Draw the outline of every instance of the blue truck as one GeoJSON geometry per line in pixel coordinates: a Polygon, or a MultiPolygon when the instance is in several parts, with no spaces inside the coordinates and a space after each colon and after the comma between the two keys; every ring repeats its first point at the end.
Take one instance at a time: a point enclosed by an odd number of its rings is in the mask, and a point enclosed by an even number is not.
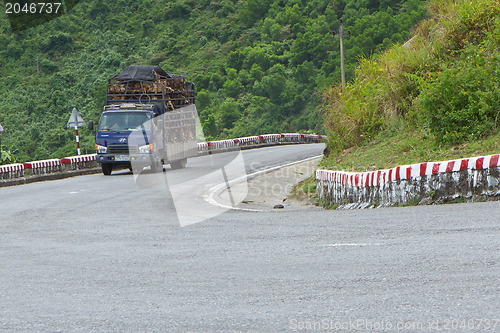
{"type": "MultiPolygon", "coordinates": [[[[113,170],[128,168],[132,171],[139,172],[148,167],[154,172],[163,171],[163,164],[170,164],[171,168],[176,169],[184,168],[189,157],[197,156],[196,126],[197,114],[195,103],[195,86],[185,76],[167,73],[158,66],[134,66],[128,67],[119,74],[108,80],[106,91],[106,102],[98,124],[95,129],[96,151],[96,160],[101,166],[103,175],[110,175],[113,170]]],[[[89,129],[94,130],[94,123],[89,121],[89,129]]]]}

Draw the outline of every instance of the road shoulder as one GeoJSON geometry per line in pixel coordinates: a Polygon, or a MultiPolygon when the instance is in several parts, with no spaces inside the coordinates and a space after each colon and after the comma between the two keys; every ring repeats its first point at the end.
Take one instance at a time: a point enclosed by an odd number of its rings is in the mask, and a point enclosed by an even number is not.
{"type": "MultiPolygon", "coordinates": [[[[237,208],[255,209],[262,210],[269,210],[283,208],[319,208],[314,205],[314,200],[288,199],[290,194],[295,185],[311,176],[315,171],[322,157],[312,158],[304,161],[283,167],[266,173],[260,174],[247,180],[248,193],[244,201],[237,206],[237,208]]],[[[240,186],[235,186],[236,189],[240,186]]]]}

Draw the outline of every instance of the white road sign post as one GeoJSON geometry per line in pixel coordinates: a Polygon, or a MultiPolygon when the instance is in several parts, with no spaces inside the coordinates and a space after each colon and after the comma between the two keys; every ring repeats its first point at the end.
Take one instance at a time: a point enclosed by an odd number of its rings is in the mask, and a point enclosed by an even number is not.
{"type": "Polygon", "coordinates": [[[81,155],[80,145],[79,140],[78,127],[81,127],[86,125],[85,121],[83,119],[78,112],[76,108],[73,108],[72,113],[69,119],[67,124],[67,128],[74,127],[75,131],[77,147],[77,155],[81,155]]]}

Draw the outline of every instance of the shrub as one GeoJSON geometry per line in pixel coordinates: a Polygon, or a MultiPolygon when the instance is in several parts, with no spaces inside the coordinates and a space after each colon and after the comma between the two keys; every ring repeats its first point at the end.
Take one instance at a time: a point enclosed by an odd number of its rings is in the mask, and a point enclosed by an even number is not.
{"type": "MultiPolygon", "coordinates": [[[[339,151],[343,149],[360,143],[375,136],[384,125],[393,119],[405,114],[413,106],[413,100],[419,91],[414,81],[410,78],[409,73],[419,72],[428,56],[424,47],[412,51],[408,46],[395,46],[377,59],[361,59],[360,64],[356,72],[356,78],[352,84],[347,84],[343,92],[339,86],[328,90],[324,95],[326,106],[326,126],[329,130],[330,146],[331,151],[339,151]]],[[[415,40],[414,44],[421,44],[421,40],[415,40]]]]}
{"type": "Polygon", "coordinates": [[[434,17],[421,23],[415,30],[415,36],[403,45],[395,45],[379,56],[361,60],[353,83],[347,85],[342,93],[340,87],[332,88],[325,93],[326,125],[329,130],[330,150],[337,151],[358,144],[374,135],[389,124],[394,117],[402,117],[411,125],[421,126],[434,135],[438,142],[455,144],[487,135],[500,126],[500,76],[498,46],[500,39],[500,2],[492,0],[435,1],[430,2],[430,11],[434,17]]]}
{"type": "Polygon", "coordinates": [[[326,97],[328,103],[330,107],[327,108],[326,121],[326,126],[328,130],[330,148],[334,151],[339,151],[343,149],[360,143],[367,137],[371,137],[379,130],[383,123],[383,116],[377,107],[377,102],[373,99],[362,98],[369,90],[364,87],[354,88],[354,85],[347,85],[344,94],[339,86],[331,89],[326,97]]]}
{"type": "Polygon", "coordinates": [[[437,141],[455,144],[483,136],[488,134],[497,127],[500,115],[500,56],[495,50],[482,48],[469,43],[459,59],[442,66],[441,70],[436,73],[429,73],[425,79],[420,82],[422,89],[419,99],[421,109],[431,131],[436,137],[437,141]]]}

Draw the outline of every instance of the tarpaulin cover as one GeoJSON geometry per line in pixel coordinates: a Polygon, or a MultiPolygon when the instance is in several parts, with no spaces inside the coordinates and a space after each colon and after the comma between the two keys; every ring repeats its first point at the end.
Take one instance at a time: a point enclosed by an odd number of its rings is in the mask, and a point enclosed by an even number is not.
{"type": "Polygon", "coordinates": [[[117,80],[139,80],[154,81],[155,79],[154,70],[158,74],[165,77],[169,77],[171,76],[158,66],[149,66],[131,65],[124,70],[119,74],[111,78],[117,80]]]}

